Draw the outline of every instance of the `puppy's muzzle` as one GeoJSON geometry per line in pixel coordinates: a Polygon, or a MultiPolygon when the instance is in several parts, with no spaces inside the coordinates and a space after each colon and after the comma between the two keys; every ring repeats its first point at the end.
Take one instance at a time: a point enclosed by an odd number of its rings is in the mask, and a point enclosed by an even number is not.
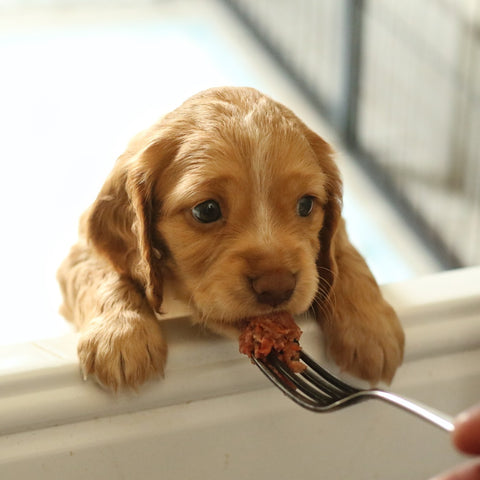
{"type": "Polygon", "coordinates": [[[289,271],[279,269],[266,272],[250,280],[252,289],[254,291],[256,298],[259,303],[268,305],[274,307],[276,307],[289,300],[293,294],[296,284],[296,278],[294,274],[289,271]]]}

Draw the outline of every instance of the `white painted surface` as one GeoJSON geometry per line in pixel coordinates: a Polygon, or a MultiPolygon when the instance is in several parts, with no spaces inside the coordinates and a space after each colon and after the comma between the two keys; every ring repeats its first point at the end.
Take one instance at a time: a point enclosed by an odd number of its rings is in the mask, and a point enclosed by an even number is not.
{"type": "MultiPolygon", "coordinates": [[[[332,414],[315,414],[302,410],[273,388],[247,359],[238,353],[236,343],[191,327],[186,319],[174,315],[164,323],[170,342],[170,356],[165,379],[150,383],[137,393],[108,394],[91,381],[83,382],[78,371],[75,352],[75,335],[46,341],[0,348],[0,479],[68,479],[138,478],[147,479],[241,479],[259,477],[269,479],[425,479],[463,459],[453,451],[447,434],[403,412],[380,402],[370,401],[332,414]]],[[[453,415],[480,400],[480,267],[446,273],[385,287],[385,292],[399,313],[407,333],[406,358],[391,389],[453,415]]],[[[312,321],[305,319],[300,322],[304,330],[303,347],[328,365],[322,354],[320,333],[312,321]]]]}

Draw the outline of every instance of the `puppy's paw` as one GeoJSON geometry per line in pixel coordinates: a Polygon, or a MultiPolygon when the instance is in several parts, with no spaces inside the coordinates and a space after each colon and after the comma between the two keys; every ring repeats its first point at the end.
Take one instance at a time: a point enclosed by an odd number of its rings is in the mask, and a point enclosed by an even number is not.
{"type": "Polygon", "coordinates": [[[334,321],[326,331],[327,347],[329,354],[341,369],[370,382],[373,386],[382,380],[390,384],[394,375],[403,360],[404,342],[404,333],[396,314],[390,306],[386,303],[379,308],[369,312],[368,316],[361,312],[352,312],[350,317],[346,317],[344,312],[341,318],[337,318],[338,322],[334,321]]]}
{"type": "Polygon", "coordinates": [[[85,380],[90,375],[94,375],[99,383],[115,391],[123,387],[135,389],[150,378],[163,375],[167,354],[167,346],[158,324],[154,319],[142,317],[136,312],[122,312],[121,317],[113,319],[106,316],[101,316],[92,320],[81,334],[78,345],[78,355],[85,380]]]}

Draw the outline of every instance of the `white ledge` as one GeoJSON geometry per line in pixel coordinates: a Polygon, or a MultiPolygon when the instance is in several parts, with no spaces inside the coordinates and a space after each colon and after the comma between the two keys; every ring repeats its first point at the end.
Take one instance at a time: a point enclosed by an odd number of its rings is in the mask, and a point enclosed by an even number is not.
{"type": "MultiPolygon", "coordinates": [[[[60,338],[0,348],[0,435],[9,434],[103,417],[193,402],[266,388],[268,383],[243,355],[239,354],[236,342],[215,336],[189,324],[188,319],[179,317],[162,322],[169,341],[169,357],[165,380],[153,381],[141,388],[138,393],[126,392],[113,395],[100,389],[93,381],[81,381],[76,356],[76,334],[71,334],[60,338]]],[[[466,375],[480,376],[480,267],[449,272],[399,284],[384,286],[384,293],[397,310],[406,330],[407,346],[404,366],[399,371],[391,389],[408,392],[411,386],[425,383],[425,377],[449,380],[456,375],[454,367],[460,365],[466,375]]],[[[314,322],[307,319],[300,322],[304,333],[302,340],[305,349],[326,363],[321,347],[321,333],[314,322]]],[[[447,399],[439,399],[437,408],[457,409],[455,402],[449,407],[447,399]]]]}

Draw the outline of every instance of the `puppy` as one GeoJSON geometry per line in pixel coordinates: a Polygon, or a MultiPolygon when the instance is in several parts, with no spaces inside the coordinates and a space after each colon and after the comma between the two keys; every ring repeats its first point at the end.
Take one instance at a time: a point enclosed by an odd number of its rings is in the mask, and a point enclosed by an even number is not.
{"type": "Polygon", "coordinates": [[[312,309],[325,334],[328,351],[341,368],[371,382],[390,381],[403,358],[404,333],[393,309],[386,303],[367,265],[349,241],[341,215],[342,185],[330,146],[285,107],[251,88],[214,88],[197,94],[132,140],[118,160],[95,201],[80,219],[79,239],[57,272],[64,300],[60,311],[79,328],[78,354],[84,376],[92,375],[113,391],[121,387],[137,387],[150,378],[163,373],[168,349],[158,321],[165,292],[169,291],[192,307],[194,321],[236,337],[241,319],[275,311],[286,311],[296,315],[312,309]]]}

